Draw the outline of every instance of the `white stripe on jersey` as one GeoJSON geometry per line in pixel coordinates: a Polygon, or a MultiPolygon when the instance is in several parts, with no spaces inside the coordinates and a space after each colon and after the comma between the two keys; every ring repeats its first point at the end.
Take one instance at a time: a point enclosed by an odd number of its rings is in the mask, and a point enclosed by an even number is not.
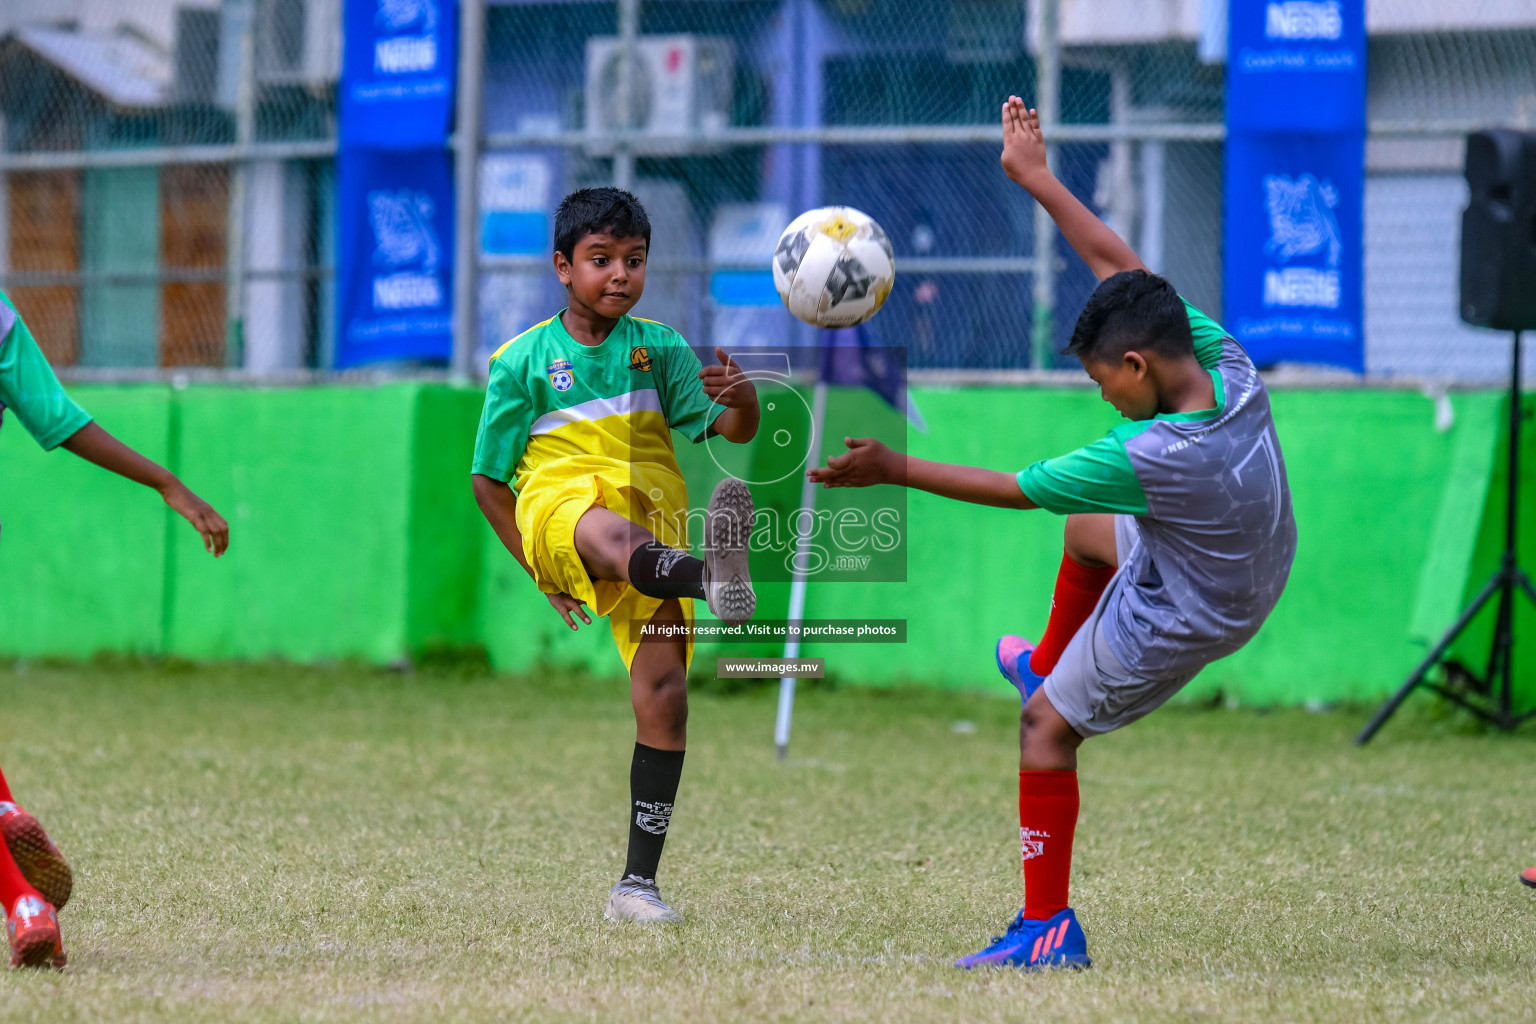
{"type": "Polygon", "coordinates": [[[629,392],[610,398],[593,399],[567,408],[552,411],[538,418],[533,424],[529,432],[531,436],[547,434],[574,422],[595,420],[616,415],[626,415],[643,411],[663,412],[659,394],[653,387],[629,392]]]}

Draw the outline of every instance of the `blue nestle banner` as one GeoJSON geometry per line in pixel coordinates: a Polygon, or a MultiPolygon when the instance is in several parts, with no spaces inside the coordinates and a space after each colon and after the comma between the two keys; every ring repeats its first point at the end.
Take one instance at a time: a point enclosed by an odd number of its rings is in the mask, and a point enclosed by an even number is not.
{"type": "Polygon", "coordinates": [[[456,60],[456,0],[346,0],[344,62],[339,101],[340,142],[342,146],[363,145],[377,148],[404,149],[442,146],[447,137],[452,115],[456,60]]]}
{"type": "Polygon", "coordinates": [[[453,193],[450,160],[444,149],[406,153],[344,148],[338,157],[338,336],[335,363],[338,368],[392,360],[447,360],[452,350],[452,305],[453,193]]]}
{"type": "Polygon", "coordinates": [[[1226,109],[1228,125],[1254,131],[1305,130],[1332,132],[1365,128],[1365,33],[1363,0],[1282,0],[1278,2],[1232,0],[1229,9],[1229,36],[1226,109]]]}
{"type": "Polygon", "coordinates": [[[1334,135],[1232,135],[1227,139],[1225,198],[1226,247],[1224,323],[1260,366],[1282,361],[1323,362],[1363,372],[1362,315],[1362,251],[1363,135],[1357,132],[1334,135]]]}
{"type": "Polygon", "coordinates": [[[1224,323],[1260,366],[1286,361],[1328,363],[1363,372],[1363,218],[1365,103],[1365,40],[1363,0],[1285,0],[1269,3],[1232,0],[1227,75],[1227,131],[1224,197],[1224,323]]]}

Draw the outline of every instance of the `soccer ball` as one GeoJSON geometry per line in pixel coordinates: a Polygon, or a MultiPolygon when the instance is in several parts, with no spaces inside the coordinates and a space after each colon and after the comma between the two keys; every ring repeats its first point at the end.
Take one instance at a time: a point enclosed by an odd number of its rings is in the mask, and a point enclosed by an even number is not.
{"type": "Polygon", "coordinates": [[[773,256],[773,277],[778,294],[791,313],[804,322],[823,328],[846,328],[865,322],[878,311],[890,293],[894,277],[893,251],[885,232],[870,216],[852,207],[832,206],[801,213],[782,233],[773,256]]]}

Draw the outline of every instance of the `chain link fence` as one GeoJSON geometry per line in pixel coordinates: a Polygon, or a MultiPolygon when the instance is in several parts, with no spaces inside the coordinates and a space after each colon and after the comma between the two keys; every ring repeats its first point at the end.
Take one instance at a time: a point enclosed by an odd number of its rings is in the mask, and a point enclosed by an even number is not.
{"type": "Polygon", "coordinates": [[[120,377],[146,371],[200,367],[260,371],[325,365],[333,239],[330,204],[335,90],[340,50],[340,0],[239,0],[235,2],[43,5],[17,0],[0,14],[0,284],[24,314],[52,361],[81,375],[120,377]]]}
{"type": "MultiPolygon", "coordinates": [[[[857,206],[882,222],[898,254],[897,287],[871,328],[881,344],[906,346],[914,371],[991,377],[1051,368],[1094,281],[1033,204],[999,172],[997,108],[1013,92],[1042,109],[1058,174],[1197,305],[1221,315],[1224,5],[1205,0],[1150,4],[1129,0],[641,0],[464,3],[484,26],[479,138],[458,140],[457,153],[474,162],[479,262],[475,316],[460,317],[462,346],[483,353],[564,305],[548,264],[553,204],[574,187],[619,182],[642,196],[656,225],[647,294],[635,312],[673,324],[698,345],[806,341],[763,281],[777,231],[802,209],[835,202],[857,206]]],[[[140,0],[130,7],[102,0],[13,0],[0,14],[0,281],[56,362],[82,375],[154,374],[203,367],[256,375],[329,367],[335,327],[335,94],[340,65],[342,0],[140,0]]],[[[1536,10],[1518,0],[1370,0],[1365,262],[1366,366],[1372,377],[1474,383],[1504,374],[1505,346],[1455,318],[1463,134],[1482,125],[1536,126],[1536,10]]]]}

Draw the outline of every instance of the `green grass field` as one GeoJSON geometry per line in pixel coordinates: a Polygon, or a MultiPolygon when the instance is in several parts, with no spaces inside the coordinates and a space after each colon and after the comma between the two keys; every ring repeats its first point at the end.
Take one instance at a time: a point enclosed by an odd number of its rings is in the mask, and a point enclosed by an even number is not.
{"type": "Polygon", "coordinates": [[[1536,1013],[1536,895],[1515,880],[1536,853],[1536,806],[1528,794],[1536,737],[1472,734],[1413,709],[1363,752],[1348,744],[1363,715],[1165,710],[1084,750],[1075,898],[1097,966],[1084,974],[957,973],[949,962],[997,933],[1020,902],[1016,808],[1016,705],[988,698],[846,690],[805,693],[788,764],[771,757],[772,691],[694,696],[689,759],[660,881],[687,923],[659,931],[602,922],[602,903],[621,866],[631,722],[620,684],[564,675],[517,677],[266,666],[234,668],[34,667],[0,672],[0,759],[19,799],[46,823],[77,868],[76,896],[62,916],[73,959],[66,974],[10,973],[0,980],[0,1018],[44,1020],[529,1020],[702,1021],[1511,1020],[1536,1013]]]}

